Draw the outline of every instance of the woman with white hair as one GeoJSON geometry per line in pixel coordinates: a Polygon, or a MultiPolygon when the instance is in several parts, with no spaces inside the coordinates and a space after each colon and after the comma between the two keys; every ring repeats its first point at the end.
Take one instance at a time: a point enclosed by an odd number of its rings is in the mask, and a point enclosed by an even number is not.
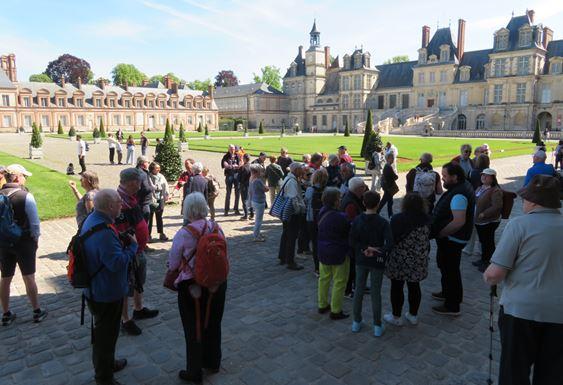
{"type": "Polygon", "coordinates": [[[200,192],[194,192],[186,197],[184,204],[184,212],[190,222],[189,226],[182,227],[174,237],[168,260],[168,267],[169,271],[180,270],[174,284],[178,290],[178,306],[184,331],[186,346],[186,369],[179,372],[180,379],[197,383],[202,382],[202,369],[206,369],[207,373],[215,373],[219,372],[221,361],[221,324],[224,310],[227,282],[222,283],[214,292],[195,283],[194,275],[196,252],[198,240],[202,235],[217,231],[220,236],[224,238],[223,232],[217,223],[207,220],[208,211],[207,200],[200,192]]]}

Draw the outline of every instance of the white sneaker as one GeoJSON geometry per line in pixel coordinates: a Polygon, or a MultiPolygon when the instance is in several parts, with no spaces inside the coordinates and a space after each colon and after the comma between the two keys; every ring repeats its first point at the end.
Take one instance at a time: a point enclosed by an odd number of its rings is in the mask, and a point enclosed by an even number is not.
{"type": "Polygon", "coordinates": [[[407,312],[404,317],[411,325],[417,325],[418,321],[417,315],[416,317],[408,312],[407,312]]]}
{"type": "Polygon", "coordinates": [[[385,328],[384,324],[383,324],[380,326],[374,325],[374,336],[376,337],[380,337],[384,334],[385,328]]]}
{"type": "Polygon", "coordinates": [[[402,326],[403,324],[403,322],[401,318],[397,318],[392,315],[394,314],[388,313],[383,316],[383,319],[385,322],[395,326],[402,326]]]}

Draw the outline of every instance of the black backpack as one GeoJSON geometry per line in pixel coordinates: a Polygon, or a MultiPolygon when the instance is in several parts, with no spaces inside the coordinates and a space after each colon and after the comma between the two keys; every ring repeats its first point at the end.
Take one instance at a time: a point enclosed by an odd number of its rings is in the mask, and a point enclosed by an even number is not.
{"type": "Polygon", "coordinates": [[[311,205],[313,210],[313,219],[316,223],[318,219],[318,215],[323,205],[322,200],[322,195],[324,190],[317,187],[313,186],[313,190],[314,189],[311,201],[311,205]]]}
{"type": "Polygon", "coordinates": [[[7,192],[8,189],[0,193],[0,247],[13,247],[13,245],[19,241],[22,235],[22,228],[14,221],[14,212],[10,197],[21,190],[17,189],[7,192]]]}

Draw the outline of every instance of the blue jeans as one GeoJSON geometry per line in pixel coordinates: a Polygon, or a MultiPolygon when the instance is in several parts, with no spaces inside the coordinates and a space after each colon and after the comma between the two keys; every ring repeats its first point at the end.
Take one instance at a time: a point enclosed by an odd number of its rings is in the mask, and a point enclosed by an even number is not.
{"type": "Polygon", "coordinates": [[[373,319],[374,325],[381,326],[381,314],[382,312],[381,289],[384,270],[380,269],[372,268],[359,265],[356,265],[356,277],[353,304],[353,311],[354,321],[358,322],[362,322],[362,302],[367,280],[369,274],[371,282],[371,287],[370,292],[372,304],[373,319]]]}
{"type": "Polygon", "coordinates": [[[126,164],[129,164],[134,165],[135,159],[135,149],[133,148],[127,148],[127,151],[126,164]]]}
{"type": "Polygon", "coordinates": [[[237,213],[239,210],[239,197],[240,199],[239,184],[238,177],[233,174],[226,176],[225,182],[226,186],[225,205],[225,213],[228,213],[230,207],[230,203],[231,193],[234,187],[235,202],[234,203],[234,209],[237,213]]]}
{"type": "Polygon", "coordinates": [[[254,237],[257,238],[260,234],[261,225],[262,225],[265,208],[265,202],[260,203],[252,201],[251,204],[254,209],[255,221],[253,233],[254,233],[254,237]]]}

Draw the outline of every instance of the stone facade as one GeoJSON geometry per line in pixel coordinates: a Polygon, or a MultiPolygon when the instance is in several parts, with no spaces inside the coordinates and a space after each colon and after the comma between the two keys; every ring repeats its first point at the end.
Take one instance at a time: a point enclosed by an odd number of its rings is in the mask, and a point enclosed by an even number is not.
{"type": "Polygon", "coordinates": [[[218,129],[218,111],[214,98],[214,90],[210,87],[207,92],[195,91],[174,83],[169,78],[165,78],[165,85],[159,82],[150,84],[146,83],[141,87],[113,86],[101,82],[97,85],[71,84],[66,83],[17,82],[15,56],[11,55],[1,56],[0,85],[0,132],[13,132],[21,128],[28,132],[33,122],[42,125],[43,131],[56,131],[60,120],[65,132],[72,126],[78,131],[90,131],[102,121],[106,129],[114,131],[118,128],[128,131],[163,130],[167,119],[177,128],[182,122],[186,130],[196,130],[200,122],[211,130],[218,129]]]}
{"type": "Polygon", "coordinates": [[[284,78],[284,92],[289,98],[289,123],[314,131],[327,131],[342,130],[347,123],[351,129],[360,130],[369,108],[373,111],[375,121],[388,121],[390,127],[417,127],[432,122],[437,129],[445,129],[532,130],[537,118],[542,128],[561,130],[563,110],[563,40],[553,41],[553,30],[534,22],[534,11],[528,11],[524,16],[512,16],[507,26],[494,32],[493,49],[464,52],[466,22],[459,19],[457,44],[453,42],[451,28],[439,28],[430,39],[429,26],[422,27],[422,42],[417,61],[372,66],[369,52],[359,49],[340,58],[331,58],[329,47],[320,48],[320,36],[315,23],[310,33],[310,47],[306,52],[301,45],[297,55],[290,65],[284,78]]]}

